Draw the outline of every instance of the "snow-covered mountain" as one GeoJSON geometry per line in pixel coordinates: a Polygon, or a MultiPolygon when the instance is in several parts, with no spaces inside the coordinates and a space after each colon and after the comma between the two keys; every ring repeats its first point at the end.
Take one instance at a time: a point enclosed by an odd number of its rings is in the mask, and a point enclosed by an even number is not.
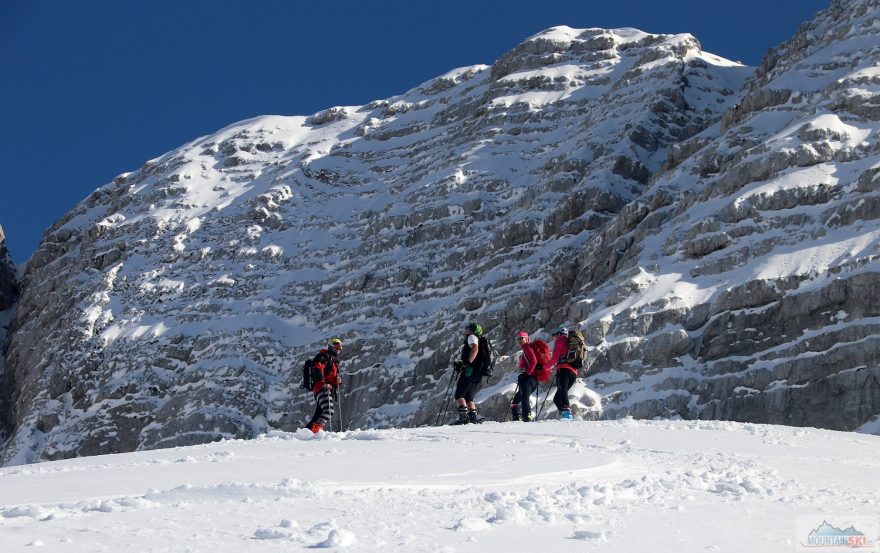
{"type": "MultiPolygon", "coordinates": [[[[872,1],[839,1],[772,54],[757,71],[706,53],[691,35],[650,35],[634,29],[550,29],[526,40],[492,65],[457,69],[396,97],[360,106],[331,108],[308,117],[261,116],[196,140],[99,189],[50,229],[27,267],[11,327],[0,407],[7,463],[199,443],[298,426],[313,407],[309,395],[296,389],[300,364],[332,336],[345,338],[343,423],[349,428],[432,423],[447,385],[449,359],[460,343],[465,322],[478,321],[512,354],[514,330],[539,331],[564,322],[585,328],[595,349],[589,385],[575,388],[579,416],[678,416],[764,420],[854,429],[878,412],[875,298],[869,293],[873,264],[873,168],[879,161],[874,134],[878,9],[872,1]]],[[[500,416],[512,387],[512,360],[507,360],[479,397],[485,413],[500,416]]]]}
{"type": "Polygon", "coordinates": [[[880,413],[880,163],[880,8],[876,1],[840,1],[801,29],[795,37],[773,50],[747,84],[736,106],[726,112],[719,124],[674,147],[672,162],[641,198],[627,206],[593,243],[580,251],[579,292],[573,301],[572,319],[587,321],[593,341],[601,346],[593,383],[607,399],[606,414],[744,420],[854,430],[880,413]]]}
{"type": "Polygon", "coordinates": [[[364,552],[468,552],[530,550],[578,553],[636,551],[691,553],[742,551],[768,553],[798,550],[826,526],[863,535],[876,549],[878,488],[870,483],[880,468],[880,437],[823,430],[712,421],[644,421],[626,420],[591,422],[488,423],[478,426],[354,431],[313,436],[307,431],[291,434],[276,431],[251,441],[229,440],[214,444],[52,462],[0,469],[0,539],[6,553],[40,550],[88,553],[107,550],[251,552],[328,549],[364,552]]]}
{"type": "Polygon", "coordinates": [[[719,118],[750,70],[703,52],[691,35],[659,36],[632,30],[577,30],[561,27],[533,36],[494,64],[455,70],[397,97],[358,107],[338,107],[307,117],[264,117],[238,124],[180,148],[101,188],[50,229],[28,267],[7,360],[15,380],[8,462],[205,442],[224,436],[252,436],[287,416],[296,425],[312,407],[308,394],[297,394],[296,383],[302,360],[333,335],[346,338],[347,426],[367,426],[422,422],[433,418],[443,386],[450,353],[458,347],[465,323],[475,318],[503,341],[519,326],[535,330],[555,317],[565,298],[546,299],[549,280],[571,279],[577,250],[615,213],[642,193],[672,145],[699,132],[719,118]]]}

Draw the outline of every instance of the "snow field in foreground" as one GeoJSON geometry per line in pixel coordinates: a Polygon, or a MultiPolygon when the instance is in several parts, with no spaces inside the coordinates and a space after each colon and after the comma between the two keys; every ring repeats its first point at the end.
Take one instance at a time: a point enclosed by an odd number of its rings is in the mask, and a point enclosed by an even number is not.
{"type": "Polygon", "coordinates": [[[564,551],[790,551],[798,545],[797,517],[826,516],[876,516],[880,499],[875,480],[880,464],[880,437],[820,430],[723,422],[621,421],[599,422],[486,423],[476,426],[358,431],[337,434],[275,433],[250,441],[229,441],[199,446],[68,460],[0,469],[0,541],[3,551],[208,551],[290,551],[323,548],[356,551],[490,551],[534,549],[564,551]]]}

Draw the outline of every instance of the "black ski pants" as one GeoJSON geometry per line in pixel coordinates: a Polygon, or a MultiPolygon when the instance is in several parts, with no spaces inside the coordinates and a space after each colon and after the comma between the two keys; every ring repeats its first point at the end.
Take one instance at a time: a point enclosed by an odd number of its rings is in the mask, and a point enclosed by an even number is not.
{"type": "Polygon", "coordinates": [[[577,374],[567,369],[562,368],[557,370],[556,382],[557,389],[554,395],[553,401],[558,410],[570,409],[569,396],[569,390],[575,382],[577,377],[577,374]]]}
{"type": "Polygon", "coordinates": [[[515,413],[518,409],[524,421],[530,420],[531,408],[530,397],[536,391],[538,384],[537,379],[533,376],[526,375],[525,373],[521,373],[518,378],[517,383],[519,388],[512,401],[511,407],[515,413]]]}

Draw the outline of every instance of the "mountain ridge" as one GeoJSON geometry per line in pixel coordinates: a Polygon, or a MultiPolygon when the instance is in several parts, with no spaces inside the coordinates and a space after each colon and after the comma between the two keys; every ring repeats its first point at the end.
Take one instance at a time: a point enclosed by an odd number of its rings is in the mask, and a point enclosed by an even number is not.
{"type": "Polygon", "coordinates": [[[872,182],[877,170],[876,113],[870,109],[872,95],[863,89],[877,81],[871,75],[880,51],[856,47],[876,36],[877,7],[869,2],[833,2],[832,7],[801,28],[799,34],[769,54],[755,76],[745,84],[742,100],[720,119],[717,138],[697,141],[689,158],[658,178],[649,192],[627,208],[626,224],[610,227],[597,243],[581,252],[583,261],[615,259],[614,272],[584,271],[581,317],[605,295],[605,313],[592,314],[595,342],[605,342],[599,364],[617,374],[609,388],[619,388],[618,398],[644,388],[665,391],[666,398],[609,407],[611,411],[645,417],[662,416],[704,417],[855,429],[877,415],[876,302],[866,301],[877,279],[876,257],[871,247],[877,213],[872,182]],[[684,363],[640,363],[653,338],[657,347],[684,363]],[[663,336],[650,336],[664,325],[673,327],[663,336]],[[622,340],[608,339],[619,323],[622,340]],[[781,83],[800,86],[795,89],[773,88],[781,83]],[[640,297],[658,298],[653,307],[640,297]],[[648,326],[627,323],[630,317],[648,326]]]}

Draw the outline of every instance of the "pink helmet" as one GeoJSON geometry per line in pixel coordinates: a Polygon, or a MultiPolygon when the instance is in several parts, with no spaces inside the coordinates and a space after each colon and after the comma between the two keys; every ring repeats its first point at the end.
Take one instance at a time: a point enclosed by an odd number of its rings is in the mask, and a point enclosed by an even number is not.
{"type": "Polygon", "coordinates": [[[520,331],[516,333],[516,337],[521,338],[519,337],[525,338],[529,338],[529,334],[528,333],[523,331],[520,331]]]}

